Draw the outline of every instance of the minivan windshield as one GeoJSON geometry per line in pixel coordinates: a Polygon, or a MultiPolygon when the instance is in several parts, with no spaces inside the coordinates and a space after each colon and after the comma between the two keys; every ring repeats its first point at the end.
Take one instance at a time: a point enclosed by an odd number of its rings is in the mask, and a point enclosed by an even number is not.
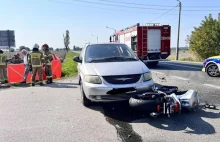
{"type": "Polygon", "coordinates": [[[89,45],[86,50],[85,57],[85,62],[89,63],[94,62],[115,62],[132,61],[138,61],[139,59],[129,47],[123,44],[98,44],[96,45],[89,45]]]}

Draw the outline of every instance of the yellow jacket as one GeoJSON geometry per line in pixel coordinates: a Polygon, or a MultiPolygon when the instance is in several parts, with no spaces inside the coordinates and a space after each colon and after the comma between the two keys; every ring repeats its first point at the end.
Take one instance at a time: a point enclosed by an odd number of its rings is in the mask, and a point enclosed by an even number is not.
{"type": "Polygon", "coordinates": [[[0,52],[0,65],[6,65],[7,57],[8,56],[4,53],[1,54],[0,52]]]}
{"type": "Polygon", "coordinates": [[[44,53],[44,58],[46,65],[51,65],[51,63],[53,59],[52,53],[48,51],[47,51],[45,52],[44,53]]]}
{"type": "Polygon", "coordinates": [[[32,65],[32,67],[42,67],[42,65],[44,61],[44,57],[42,52],[38,51],[33,51],[29,54],[28,59],[29,66],[30,65],[32,65]]]}

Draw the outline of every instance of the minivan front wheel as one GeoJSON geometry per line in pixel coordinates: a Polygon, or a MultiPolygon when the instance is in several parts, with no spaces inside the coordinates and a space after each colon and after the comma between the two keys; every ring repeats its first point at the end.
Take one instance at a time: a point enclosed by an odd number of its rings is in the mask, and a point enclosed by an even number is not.
{"type": "Polygon", "coordinates": [[[83,105],[87,107],[88,105],[89,107],[92,103],[86,96],[83,89],[83,85],[81,79],[80,82],[80,87],[81,97],[81,101],[83,105]]]}

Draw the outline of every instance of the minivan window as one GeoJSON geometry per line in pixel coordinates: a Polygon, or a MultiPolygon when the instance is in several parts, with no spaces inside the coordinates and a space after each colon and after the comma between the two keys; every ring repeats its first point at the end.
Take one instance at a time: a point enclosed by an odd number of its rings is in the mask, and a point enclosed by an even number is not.
{"type": "Polygon", "coordinates": [[[115,61],[113,62],[130,61],[135,61],[139,60],[139,59],[128,46],[121,44],[99,44],[95,45],[91,45],[87,47],[85,55],[85,60],[87,63],[90,62],[110,62],[115,61]]]}

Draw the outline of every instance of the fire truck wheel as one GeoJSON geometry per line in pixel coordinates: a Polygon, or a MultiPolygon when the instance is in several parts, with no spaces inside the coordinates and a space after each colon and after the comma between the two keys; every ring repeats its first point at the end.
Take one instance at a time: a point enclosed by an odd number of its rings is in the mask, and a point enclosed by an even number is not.
{"type": "Polygon", "coordinates": [[[148,65],[151,66],[157,66],[159,62],[160,61],[156,61],[154,62],[148,62],[148,65]]]}
{"type": "Polygon", "coordinates": [[[135,108],[139,110],[150,111],[156,111],[156,110],[158,103],[156,100],[145,100],[137,98],[133,98],[133,97],[129,99],[129,103],[130,107],[135,108]]]}

